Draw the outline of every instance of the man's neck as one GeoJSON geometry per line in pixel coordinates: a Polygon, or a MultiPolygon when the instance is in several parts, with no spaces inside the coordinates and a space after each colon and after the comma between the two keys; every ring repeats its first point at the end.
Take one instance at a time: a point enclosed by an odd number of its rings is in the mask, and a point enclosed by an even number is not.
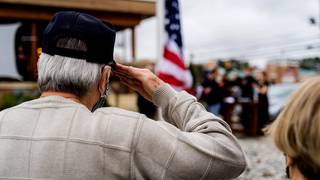
{"type": "Polygon", "coordinates": [[[66,92],[60,92],[48,91],[44,91],[46,92],[42,92],[41,97],[54,96],[60,96],[73,101],[84,105],[90,110],[92,109],[95,103],[92,97],[93,96],[89,96],[81,97],[81,98],[74,94],[66,92]]]}
{"type": "Polygon", "coordinates": [[[55,92],[45,91],[47,92],[43,92],[41,95],[41,97],[54,96],[59,96],[72,100],[76,102],[81,103],[80,98],[77,96],[71,93],[63,92],[55,92]]]}

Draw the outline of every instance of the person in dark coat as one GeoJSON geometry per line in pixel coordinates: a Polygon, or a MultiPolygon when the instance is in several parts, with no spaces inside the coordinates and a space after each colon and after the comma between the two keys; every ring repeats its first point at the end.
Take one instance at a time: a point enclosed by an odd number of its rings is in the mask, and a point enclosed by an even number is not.
{"type": "Polygon", "coordinates": [[[207,103],[208,107],[208,111],[216,115],[219,115],[220,113],[221,104],[222,100],[222,88],[216,79],[218,75],[218,73],[217,69],[214,69],[208,73],[207,78],[202,84],[203,88],[204,88],[203,91],[202,99],[207,103]]]}
{"type": "Polygon", "coordinates": [[[252,73],[253,73],[253,69],[250,67],[247,69],[246,69],[244,78],[242,80],[241,87],[240,85],[241,91],[242,106],[241,121],[244,127],[244,130],[246,134],[250,134],[250,121],[252,118],[253,112],[252,105],[254,98],[254,88],[257,83],[257,82],[252,73]]]}
{"type": "Polygon", "coordinates": [[[258,77],[258,132],[261,136],[263,133],[263,131],[262,130],[269,120],[270,119],[269,114],[269,102],[267,94],[268,94],[268,88],[269,84],[267,76],[267,74],[264,70],[264,72],[261,72],[258,77]]]}

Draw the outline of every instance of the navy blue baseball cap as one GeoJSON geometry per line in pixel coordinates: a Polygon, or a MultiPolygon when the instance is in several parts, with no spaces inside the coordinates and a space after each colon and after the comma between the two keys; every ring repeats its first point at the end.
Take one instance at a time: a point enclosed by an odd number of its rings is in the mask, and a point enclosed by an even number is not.
{"type": "Polygon", "coordinates": [[[43,34],[42,47],[42,51],[50,55],[59,55],[74,58],[87,60],[85,61],[93,63],[112,65],[115,64],[113,56],[116,32],[111,24],[107,22],[104,22],[91,15],[83,13],[71,11],[63,11],[55,14],[53,18],[49,23],[46,28],[43,34]],[[65,38],[73,38],[81,40],[85,43],[87,47],[85,51],[59,47],[57,44],[58,40],[65,38]]]}

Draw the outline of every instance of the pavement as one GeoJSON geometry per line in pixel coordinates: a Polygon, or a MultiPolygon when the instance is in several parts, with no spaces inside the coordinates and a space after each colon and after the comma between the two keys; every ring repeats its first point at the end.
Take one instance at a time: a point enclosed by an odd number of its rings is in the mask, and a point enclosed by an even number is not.
{"type": "Polygon", "coordinates": [[[270,137],[262,136],[264,137],[260,137],[240,138],[239,140],[241,145],[247,156],[247,161],[248,165],[246,170],[241,176],[236,179],[239,180],[282,180],[286,179],[285,170],[285,158],[283,154],[276,147],[273,143],[270,137]]]}

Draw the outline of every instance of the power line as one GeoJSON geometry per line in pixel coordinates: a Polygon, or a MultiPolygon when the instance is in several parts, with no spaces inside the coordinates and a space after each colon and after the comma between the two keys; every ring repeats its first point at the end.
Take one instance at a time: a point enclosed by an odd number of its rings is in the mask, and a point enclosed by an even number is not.
{"type": "Polygon", "coordinates": [[[208,54],[221,52],[232,51],[241,50],[245,50],[255,48],[259,47],[257,48],[259,49],[272,48],[280,46],[285,46],[289,45],[305,43],[307,42],[319,40],[319,36],[306,39],[308,38],[297,40],[293,40],[285,42],[281,41],[283,42],[274,43],[277,41],[275,41],[271,43],[256,43],[255,45],[247,46],[244,45],[240,47],[222,48],[224,47],[203,50],[202,52],[195,52],[198,54],[208,54]]]}
{"type": "MultiPolygon", "coordinates": [[[[306,48],[311,48],[316,45],[318,45],[319,42],[315,42],[315,40],[308,41],[298,42],[290,44],[284,44],[283,46],[263,47],[255,49],[250,50],[236,51],[231,53],[234,54],[239,54],[236,56],[245,56],[248,54],[256,54],[275,51],[284,51],[288,49],[297,47],[306,48]]],[[[216,56],[222,53],[227,53],[225,52],[221,52],[219,53],[214,53],[215,55],[216,56]]],[[[209,53],[208,55],[210,55],[209,53]]]]}
{"type": "MultiPolygon", "coordinates": [[[[303,56],[308,56],[313,55],[313,56],[317,55],[315,56],[320,56],[320,50],[319,52],[320,47],[315,47],[317,48],[312,49],[317,51],[307,50],[309,51],[305,50],[299,50],[291,52],[285,55],[288,59],[289,58],[300,56],[300,57],[303,56]]],[[[280,57],[280,55],[276,56],[279,57],[280,57]]],[[[273,56],[272,58],[274,58],[273,56]]]]}
{"type": "MultiPolygon", "coordinates": [[[[254,46],[259,45],[262,43],[257,43],[257,41],[262,42],[271,41],[268,43],[273,42],[277,42],[285,40],[296,39],[296,38],[301,39],[310,38],[314,38],[319,36],[319,33],[311,34],[308,32],[304,33],[306,34],[302,34],[291,36],[293,35],[287,35],[289,34],[293,33],[291,32],[292,33],[280,34],[268,37],[263,37],[265,38],[261,39],[257,37],[253,37],[251,36],[245,39],[257,39],[257,40],[250,42],[245,43],[241,45],[252,45],[254,46]],[[283,38],[284,37],[286,38],[283,38]]],[[[222,47],[218,45],[218,47],[212,46],[208,46],[206,47],[213,48],[220,48],[222,47]]],[[[203,51],[201,50],[196,50],[199,51],[203,51]]],[[[213,39],[211,42],[214,41],[213,39]]]]}
{"type": "MultiPolygon", "coordinates": [[[[300,47],[297,47],[289,49],[284,49],[281,51],[271,51],[258,54],[237,55],[221,56],[218,58],[222,59],[243,59],[260,58],[268,58],[273,59],[276,57],[284,56],[288,56],[293,53],[299,52],[303,52],[306,54],[311,52],[312,51],[317,50],[317,52],[320,48],[320,44],[314,44],[312,48],[313,49],[308,49],[300,47]]],[[[320,53],[319,51],[318,53],[320,53]]]]}
{"type": "Polygon", "coordinates": [[[268,53],[277,52],[281,52],[281,51],[285,52],[289,51],[302,49],[307,50],[313,49],[314,48],[320,45],[318,41],[317,43],[309,44],[293,44],[286,46],[273,47],[267,48],[263,48],[256,50],[249,51],[245,53],[241,53],[244,55],[242,56],[251,55],[256,55],[268,53]]]}
{"type": "MultiPolygon", "coordinates": [[[[284,44],[284,41],[287,41],[285,42],[286,44],[290,43],[294,43],[298,41],[305,41],[319,39],[319,34],[311,34],[313,35],[301,36],[296,36],[285,38],[278,38],[276,37],[270,38],[269,37],[267,41],[258,40],[259,42],[258,44],[256,40],[254,43],[244,43],[240,45],[242,46],[226,48],[219,46],[214,47],[214,46],[204,48],[196,50],[192,50],[193,53],[198,54],[215,53],[223,51],[231,51],[245,49],[250,49],[255,48],[258,46],[273,46],[281,44],[284,44]]],[[[287,35],[283,35],[281,36],[285,36],[287,35]]]]}
{"type": "Polygon", "coordinates": [[[275,59],[273,58],[278,57],[282,56],[283,57],[288,56],[286,57],[291,56],[292,53],[300,52],[304,52],[304,54],[307,54],[315,50],[317,50],[320,55],[320,52],[318,51],[320,48],[320,44],[317,45],[319,46],[315,46],[311,49],[300,49],[302,48],[287,49],[282,51],[272,52],[261,54],[255,54],[239,57],[241,56],[236,56],[237,58],[241,58],[248,59],[256,57],[260,57],[275,59]]]}

